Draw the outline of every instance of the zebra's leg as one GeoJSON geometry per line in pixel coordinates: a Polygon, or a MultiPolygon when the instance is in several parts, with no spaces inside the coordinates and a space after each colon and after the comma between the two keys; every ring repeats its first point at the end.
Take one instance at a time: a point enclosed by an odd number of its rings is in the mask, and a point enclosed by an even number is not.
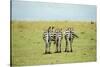
{"type": "Polygon", "coordinates": [[[67,39],[67,52],[70,52],[70,44],[71,44],[69,39],[67,39]]]}
{"type": "Polygon", "coordinates": [[[70,50],[72,53],[72,43],[70,43],[70,50]]]}
{"type": "Polygon", "coordinates": [[[51,52],[50,51],[51,43],[50,41],[48,47],[49,45],[49,53],[48,51],[49,55],[51,52]]]}
{"type": "Polygon", "coordinates": [[[58,42],[59,54],[61,51],[61,40],[59,40],[58,42]]]}
{"type": "Polygon", "coordinates": [[[56,48],[55,53],[57,53],[57,42],[56,44],[56,48]]]}
{"type": "Polygon", "coordinates": [[[61,41],[60,43],[60,53],[61,51],[61,41]]]}
{"type": "Polygon", "coordinates": [[[59,51],[59,45],[57,41],[57,54],[59,51]]]}
{"type": "Polygon", "coordinates": [[[56,49],[55,53],[59,52],[58,51],[58,43],[56,41],[56,49]]]}
{"type": "Polygon", "coordinates": [[[56,51],[54,52],[57,52],[57,42],[56,45],[56,51]]]}
{"type": "Polygon", "coordinates": [[[46,42],[45,47],[45,54],[47,54],[48,44],[46,42]]]}
{"type": "Polygon", "coordinates": [[[67,48],[68,44],[67,39],[66,41],[65,52],[67,52],[67,48]]]}
{"type": "Polygon", "coordinates": [[[70,42],[70,46],[71,50],[70,49],[71,53],[73,51],[72,48],[73,38],[70,42]]]}

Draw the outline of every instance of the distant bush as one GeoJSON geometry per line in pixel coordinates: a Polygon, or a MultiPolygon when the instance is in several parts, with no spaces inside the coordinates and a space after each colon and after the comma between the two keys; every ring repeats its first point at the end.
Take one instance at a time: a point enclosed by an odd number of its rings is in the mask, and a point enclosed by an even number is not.
{"type": "Polygon", "coordinates": [[[81,32],[81,34],[85,34],[85,32],[81,32]]]}
{"type": "Polygon", "coordinates": [[[94,24],[93,20],[92,22],[91,20],[91,24],[94,24]]]}

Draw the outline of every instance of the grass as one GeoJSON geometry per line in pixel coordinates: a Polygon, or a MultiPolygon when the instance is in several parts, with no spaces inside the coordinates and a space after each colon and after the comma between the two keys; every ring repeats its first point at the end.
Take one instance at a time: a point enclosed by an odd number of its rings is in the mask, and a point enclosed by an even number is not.
{"type": "Polygon", "coordinates": [[[73,21],[50,21],[52,22],[48,21],[12,21],[12,45],[11,43],[12,49],[11,47],[12,51],[12,65],[15,66],[21,66],[32,65],[49,64],[53,64],[70,63],[83,62],[96,61],[96,23],[92,24],[89,22],[73,21]],[[65,41],[63,37],[62,46],[62,53],[54,53],[55,49],[55,46],[52,42],[51,49],[52,54],[42,54],[44,53],[45,45],[44,40],[43,42],[42,35],[43,31],[49,27],[49,26],[53,26],[58,27],[63,29],[63,31],[64,31],[66,27],[73,27],[76,33],[79,37],[80,38],[75,39],[73,43],[73,50],[72,54],[70,51],[70,53],[64,52],[65,45],[65,41]]]}

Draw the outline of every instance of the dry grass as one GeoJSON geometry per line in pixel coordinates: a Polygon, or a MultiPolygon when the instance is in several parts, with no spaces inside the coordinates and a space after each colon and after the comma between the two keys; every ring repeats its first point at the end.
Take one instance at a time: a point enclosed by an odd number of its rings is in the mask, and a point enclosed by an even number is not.
{"type": "Polygon", "coordinates": [[[92,24],[89,22],[73,21],[12,21],[12,65],[16,66],[17,65],[30,65],[45,64],[66,63],[83,62],[96,61],[96,24],[92,24]],[[53,26],[58,27],[63,29],[63,31],[64,31],[66,27],[73,27],[76,33],[79,37],[79,38],[74,40],[73,47],[73,52],[71,53],[67,53],[63,52],[65,47],[65,41],[63,38],[62,45],[62,53],[54,53],[55,49],[55,45],[53,44],[52,43],[51,48],[52,54],[43,55],[44,51],[45,48],[43,47],[45,46],[44,42],[42,38],[42,34],[44,30],[48,28],[49,26],[53,26]]]}

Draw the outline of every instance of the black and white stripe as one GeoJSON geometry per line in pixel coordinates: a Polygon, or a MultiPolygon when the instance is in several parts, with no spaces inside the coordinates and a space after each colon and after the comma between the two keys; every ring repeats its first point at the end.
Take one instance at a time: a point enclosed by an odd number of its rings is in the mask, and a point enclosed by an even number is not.
{"type": "MultiPolygon", "coordinates": [[[[43,38],[45,43],[45,53],[52,53],[50,52],[50,46],[51,46],[51,43],[53,41],[56,46],[56,52],[58,53],[58,52],[61,52],[61,42],[63,37],[62,29],[59,29],[59,28],[58,29],[55,29],[55,30],[51,27],[48,28],[48,30],[43,33],[43,38]],[[54,30],[54,31],[53,30],[54,30]]],[[[76,37],[78,38],[78,36],[74,32],[72,28],[69,28],[65,30],[64,37],[65,37],[65,42],[66,42],[65,52],[69,52],[69,51],[72,52],[72,43],[73,43],[73,39],[76,37]]]]}
{"type": "Polygon", "coordinates": [[[55,40],[56,46],[56,50],[57,54],[59,52],[61,52],[61,41],[63,37],[61,30],[57,30],[55,33],[55,40]]]}
{"type": "Polygon", "coordinates": [[[72,46],[73,40],[76,36],[78,39],[78,37],[74,32],[72,28],[68,28],[65,32],[65,39],[66,43],[65,52],[67,52],[71,51],[72,53],[72,46]]]}

